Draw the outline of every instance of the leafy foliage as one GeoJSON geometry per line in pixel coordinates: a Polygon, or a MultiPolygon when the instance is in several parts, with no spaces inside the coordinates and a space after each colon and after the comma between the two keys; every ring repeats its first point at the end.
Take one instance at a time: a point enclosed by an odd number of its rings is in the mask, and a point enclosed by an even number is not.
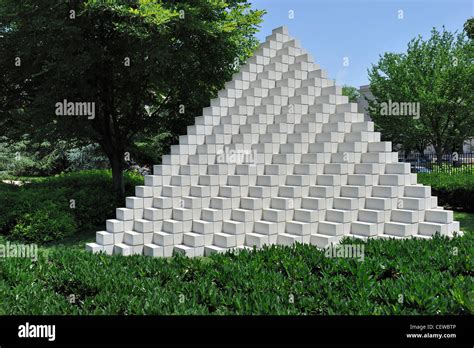
{"type": "Polygon", "coordinates": [[[419,182],[432,187],[432,194],[438,197],[439,204],[447,206],[457,210],[461,210],[469,212],[474,212],[474,204],[473,200],[474,194],[474,174],[470,173],[459,173],[455,174],[445,173],[418,173],[417,176],[419,182]]]}
{"type": "Polygon", "coordinates": [[[357,103],[358,99],[360,96],[360,94],[357,88],[350,86],[346,86],[346,85],[342,87],[342,95],[346,96],[349,98],[349,102],[357,103]]]}
{"type": "MultiPolygon", "coordinates": [[[[124,201],[116,199],[113,190],[110,171],[93,170],[59,175],[53,177],[25,179],[31,181],[22,186],[0,183],[0,233],[9,237],[38,243],[43,243],[57,240],[78,232],[91,231],[103,226],[105,218],[114,217],[116,206],[124,206],[124,201]]],[[[143,183],[143,178],[133,173],[126,173],[126,192],[131,195],[135,186],[143,183]]]]}
{"type": "Polygon", "coordinates": [[[247,0],[212,1],[204,0],[151,1],[147,0],[83,0],[68,2],[52,0],[34,1],[0,0],[0,77],[2,81],[0,99],[0,125],[8,134],[9,139],[16,140],[27,134],[35,144],[43,140],[75,142],[85,144],[98,143],[110,161],[116,191],[123,194],[122,171],[124,167],[124,153],[129,150],[137,136],[149,136],[167,132],[177,138],[217,93],[231,77],[237,66],[249,56],[257,44],[254,34],[264,12],[251,10],[247,0]],[[95,104],[95,118],[56,115],[56,103],[65,101],[95,104]]]}
{"type": "Polygon", "coordinates": [[[137,162],[143,165],[146,165],[151,168],[155,164],[161,164],[162,160],[162,156],[168,153],[170,145],[174,142],[174,138],[173,134],[169,132],[164,132],[166,133],[161,133],[155,136],[147,137],[142,138],[137,140],[134,145],[130,152],[132,158],[137,162]]]}
{"type": "Polygon", "coordinates": [[[62,141],[52,143],[48,141],[44,141],[38,144],[33,144],[27,140],[21,140],[14,143],[0,141],[0,177],[43,176],[48,176],[62,173],[63,172],[75,171],[87,169],[103,169],[108,167],[108,160],[102,153],[97,144],[93,144],[77,147],[72,146],[72,144],[62,141]]]}
{"type": "MultiPolygon", "coordinates": [[[[285,315],[290,314],[374,314],[378,315],[437,314],[465,314],[474,312],[472,248],[474,226],[472,222],[465,236],[452,239],[437,237],[431,240],[371,240],[365,244],[365,257],[363,262],[354,259],[325,257],[324,252],[308,245],[289,247],[274,246],[258,251],[242,251],[238,254],[230,253],[190,259],[180,256],[167,259],[159,259],[142,256],[125,257],[88,254],[82,249],[61,248],[43,249],[37,262],[24,259],[7,259],[0,263],[0,314],[275,314],[285,315]],[[71,294],[75,300],[70,304],[71,294]]],[[[351,243],[364,243],[360,241],[346,240],[351,243]]]]}
{"type": "Polygon", "coordinates": [[[464,26],[464,30],[466,34],[470,39],[474,39],[474,18],[470,17],[465,23],[464,26]]]}
{"type": "Polygon", "coordinates": [[[44,243],[62,239],[71,235],[75,232],[76,228],[75,222],[73,216],[63,211],[61,207],[51,202],[47,203],[31,213],[26,213],[18,219],[10,234],[13,239],[38,243],[44,243]]]}
{"type": "Polygon", "coordinates": [[[422,152],[427,145],[433,145],[439,159],[444,152],[459,150],[465,140],[474,135],[474,122],[472,84],[474,80],[474,68],[472,61],[474,44],[461,33],[457,35],[444,30],[440,32],[433,28],[430,39],[424,40],[420,37],[414,39],[409,42],[407,52],[401,54],[385,53],[369,71],[370,89],[375,99],[369,101],[369,113],[385,139],[390,140],[395,144],[401,144],[405,151],[416,150],[422,152]],[[407,116],[381,115],[381,104],[388,101],[406,103],[420,103],[420,113],[419,118],[407,116]]]}

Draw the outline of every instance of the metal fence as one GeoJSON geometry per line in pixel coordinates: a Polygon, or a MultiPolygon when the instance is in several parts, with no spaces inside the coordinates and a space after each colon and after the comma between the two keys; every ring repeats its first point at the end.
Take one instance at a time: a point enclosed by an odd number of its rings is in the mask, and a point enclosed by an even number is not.
{"type": "Polygon", "coordinates": [[[443,155],[441,162],[439,164],[436,154],[410,154],[405,156],[403,153],[399,153],[399,162],[407,162],[411,164],[411,173],[446,173],[450,174],[467,173],[474,174],[474,153],[455,153],[443,155]]]}

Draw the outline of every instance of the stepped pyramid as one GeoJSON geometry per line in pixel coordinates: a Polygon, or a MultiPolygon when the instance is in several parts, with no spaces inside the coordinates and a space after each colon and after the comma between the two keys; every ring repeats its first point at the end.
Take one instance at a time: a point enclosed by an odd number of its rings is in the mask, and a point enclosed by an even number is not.
{"type": "Polygon", "coordinates": [[[381,142],[372,122],[364,121],[364,117],[335,84],[296,40],[290,37],[285,27],[276,29],[218,95],[188,129],[188,134],[179,138],[179,145],[171,146],[171,154],[163,156],[163,165],[154,165],[154,175],[145,175],[145,185],[136,187],[135,197],[126,197],[126,207],[116,209],[116,219],[106,220],[106,231],[96,232],[96,243],[87,243],[86,250],[124,255],[141,254],[158,257],[167,257],[177,252],[190,256],[201,256],[234,248],[261,247],[266,244],[290,245],[296,242],[312,244],[322,248],[338,242],[345,236],[364,238],[429,238],[436,233],[450,236],[459,229],[459,223],[453,221],[453,212],[438,207],[436,197],[432,197],[430,187],[417,184],[416,174],[410,174],[410,163],[399,163],[390,142],[381,142]]]}

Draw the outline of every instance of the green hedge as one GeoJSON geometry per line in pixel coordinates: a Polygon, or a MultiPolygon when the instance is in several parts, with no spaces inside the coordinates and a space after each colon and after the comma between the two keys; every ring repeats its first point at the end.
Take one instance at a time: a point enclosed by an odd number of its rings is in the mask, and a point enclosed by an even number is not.
{"type": "MultiPolygon", "coordinates": [[[[210,314],[219,315],[232,314],[317,315],[354,314],[399,315],[422,314],[437,315],[474,313],[472,248],[473,233],[467,232],[465,236],[450,239],[438,236],[430,240],[371,240],[365,245],[363,262],[352,258],[328,258],[323,251],[309,245],[298,245],[294,247],[271,246],[259,251],[243,251],[238,254],[217,254],[204,258],[187,258],[180,256],[167,259],[135,255],[130,257],[98,255],[68,248],[58,248],[45,255],[41,254],[36,262],[23,258],[9,258],[0,262],[0,315],[77,314],[83,315],[96,314],[210,314]],[[75,301],[69,302],[73,294],[75,301]]],[[[364,243],[360,241],[348,241],[352,243],[364,243]]]]}
{"type": "Polygon", "coordinates": [[[432,187],[432,194],[438,197],[439,204],[456,210],[460,210],[468,212],[474,212],[474,174],[464,173],[451,174],[447,173],[418,173],[418,182],[432,187]]]}
{"type": "Polygon", "coordinates": [[[10,235],[17,240],[40,243],[55,241],[73,235],[76,230],[76,223],[73,216],[67,212],[63,211],[61,207],[51,202],[47,202],[45,205],[30,213],[25,213],[17,219],[10,235]]]}
{"type": "MultiPolygon", "coordinates": [[[[90,171],[83,171],[42,178],[30,178],[31,182],[22,186],[0,183],[0,234],[29,242],[42,243],[58,240],[78,232],[89,231],[104,227],[105,219],[114,217],[116,207],[125,205],[123,201],[118,201],[113,193],[111,171],[92,170],[90,171]]],[[[143,179],[140,175],[133,173],[126,173],[125,178],[126,195],[133,195],[134,187],[143,183],[143,179]]]]}

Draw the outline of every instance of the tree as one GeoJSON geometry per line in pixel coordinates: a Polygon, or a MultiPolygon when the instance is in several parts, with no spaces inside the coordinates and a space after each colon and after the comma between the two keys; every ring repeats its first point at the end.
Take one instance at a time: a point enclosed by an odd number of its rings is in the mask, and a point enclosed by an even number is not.
{"type": "Polygon", "coordinates": [[[342,88],[342,95],[346,96],[349,98],[349,102],[352,102],[357,103],[358,99],[359,99],[360,95],[359,91],[355,87],[344,85],[342,88]]]}
{"type": "Polygon", "coordinates": [[[149,0],[78,0],[70,1],[0,0],[0,65],[1,69],[0,112],[0,125],[10,139],[16,139],[27,133],[32,142],[66,140],[81,144],[98,143],[108,158],[113,172],[114,188],[118,194],[123,195],[124,154],[130,149],[136,137],[170,132],[176,136],[181,134],[235,71],[236,67],[252,53],[257,43],[254,35],[264,12],[251,10],[247,0],[212,1],[200,0],[153,1],[149,0]]]}
{"type": "Polygon", "coordinates": [[[401,145],[406,150],[418,149],[421,153],[427,144],[433,145],[439,162],[442,158],[442,155],[453,148],[453,144],[461,144],[474,135],[473,88],[474,77],[472,64],[473,44],[462,34],[450,33],[444,29],[440,32],[433,28],[430,38],[425,41],[420,37],[410,40],[406,54],[386,53],[369,70],[370,89],[375,98],[369,101],[369,114],[385,138],[401,145]],[[411,113],[400,112],[403,108],[407,111],[412,108],[411,113]],[[419,114],[415,113],[419,105],[419,114]],[[387,103],[390,107],[387,113],[387,103]]]}
{"type": "Polygon", "coordinates": [[[474,18],[471,17],[465,22],[464,27],[464,31],[468,37],[470,39],[474,39],[474,18]]]}

